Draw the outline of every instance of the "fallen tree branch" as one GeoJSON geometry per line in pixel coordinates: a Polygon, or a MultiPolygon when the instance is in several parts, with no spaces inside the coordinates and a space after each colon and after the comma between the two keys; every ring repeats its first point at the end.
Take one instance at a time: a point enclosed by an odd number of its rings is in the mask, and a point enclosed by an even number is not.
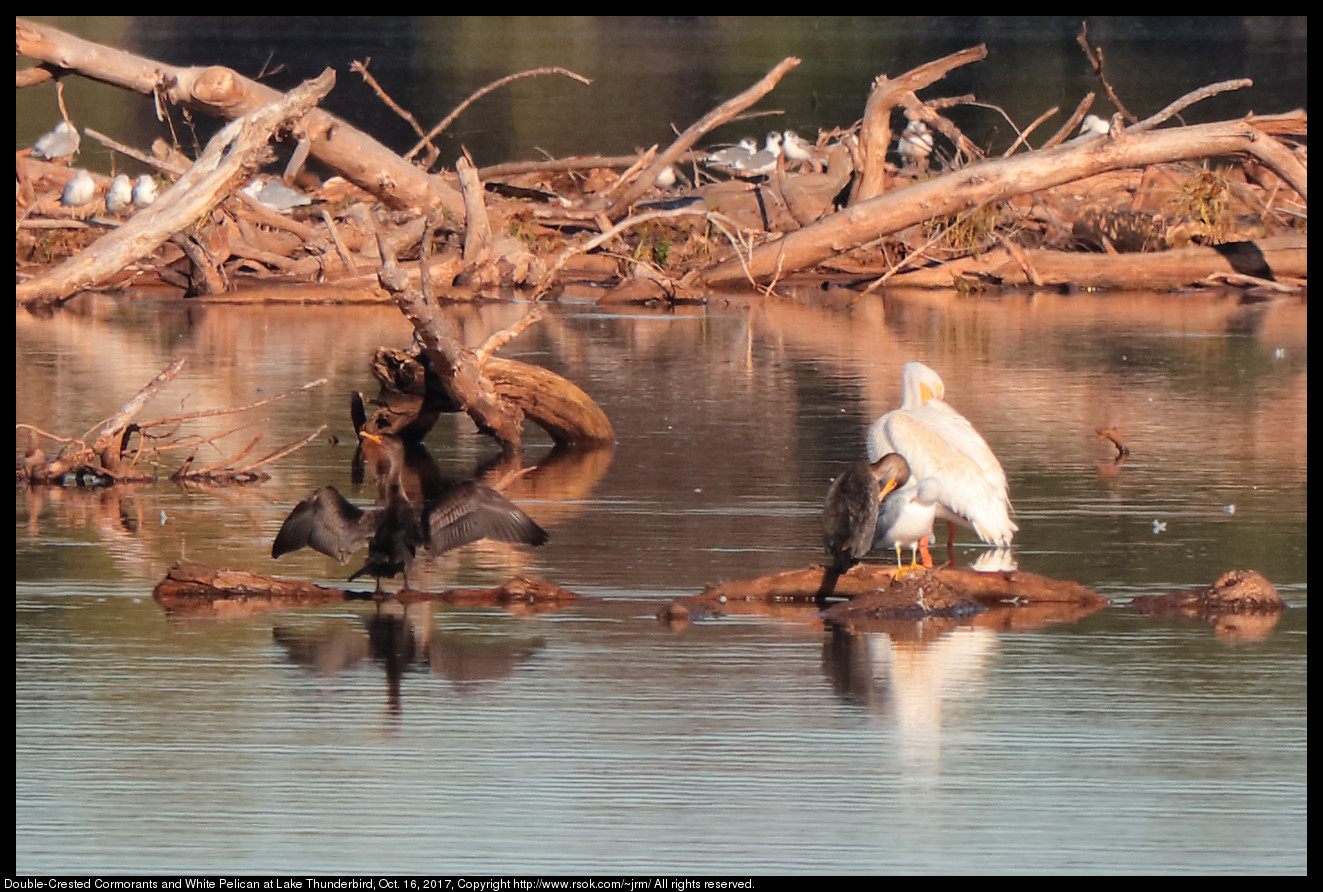
{"type": "Polygon", "coordinates": [[[855,205],[783,237],[775,244],[757,248],[749,260],[725,260],[701,274],[709,285],[729,284],[745,277],[746,266],[758,280],[769,278],[779,267],[792,272],[806,269],[835,255],[920,222],[1106,172],[1161,163],[1244,153],[1259,159],[1306,198],[1307,170],[1270,134],[1304,132],[1305,113],[1299,112],[1138,133],[1123,131],[1117,139],[1085,140],[1007,158],[993,159],[926,180],[855,205]]]}
{"type": "MultiPolygon", "coordinates": [[[[70,72],[226,119],[237,119],[280,100],[281,93],[222,67],[177,67],[77,38],[49,25],[18,18],[16,22],[16,53],[54,67],[60,75],[70,72]]],[[[422,208],[443,207],[462,220],[463,208],[458,193],[441,180],[415,167],[378,142],[334,115],[319,110],[308,115],[302,126],[313,156],[394,208],[422,208]]]]}
{"type": "Polygon", "coordinates": [[[74,256],[43,275],[16,286],[16,299],[30,309],[59,303],[83,289],[91,287],[122,270],[125,266],[151,253],[174,234],[190,227],[204,217],[264,160],[270,138],[279,128],[305,115],[334,85],[334,72],[329,69],[320,76],[300,86],[279,101],[232,122],[215,135],[194,165],[150,206],[102,238],[92,247],[74,256]]]}

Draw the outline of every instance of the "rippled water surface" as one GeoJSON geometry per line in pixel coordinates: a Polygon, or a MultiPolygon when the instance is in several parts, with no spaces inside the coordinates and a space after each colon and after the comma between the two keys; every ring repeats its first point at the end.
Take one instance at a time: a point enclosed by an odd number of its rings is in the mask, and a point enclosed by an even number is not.
{"type": "MultiPolygon", "coordinates": [[[[270,543],[290,507],[323,483],[366,503],[374,488],[354,483],[350,391],[375,392],[367,361],[374,347],[407,345],[409,328],[393,308],[84,302],[43,320],[16,314],[16,420],[65,437],[92,431],[177,356],[187,364],[142,417],[250,405],[324,377],[327,383],[251,414],[189,422],[185,430],[220,438],[198,464],[236,453],[261,433],[255,456],[327,428],[254,487],[180,487],[165,481],[184,456],[167,458],[157,484],[100,493],[16,490],[16,872],[26,874],[137,872],[748,874],[793,873],[1306,873],[1307,865],[1307,301],[1164,294],[980,297],[894,292],[862,298],[816,290],[753,303],[715,298],[700,308],[607,310],[568,295],[501,352],[563,373],[599,401],[617,430],[614,451],[552,462],[544,436],[530,429],[532,471],[505,490],[551,532],[545,548],[473,545],[410,574],[420,588],[485,587],[528,573],[577,592],[577,604],[548,612],[355,602],[203,619],[166,614],[151,591],[180,559],[339,586],[349,569],[309,551],[271,560],[270,543]],[[820,508],[830,480],[862,454],[866,424],[899,402],[901,365],[915,358],[940,371],[951,402],[983,432],[1007,468],[1020,527],[1015,553],[1021,568],[1097,589],[1114,605],[1068,622],[1029,615],[888,625],[852,635],[825,629],[811,608],[732,614],[672,628],[658,610],[707,586],[820,562],[820,508]],[[1282,617],[1221,626],[1140,617],[1130,598],[1207,585],[1234,567],[1262,571],[1291,605],[1282,617]],[[1118,428],[1133,450],[1121,463],[1096,429],[1118,428]]],[[[177,65],[227,64],[280,90],[333,66],[339,78],[326,107],[401,152],[417,137],[348,65],[365,59],[384,90],[429,128],[494,79],[539,66],[562,65],[594,80],[591,87],[558,76],[521,80],[474,103],[437,141],[443,166],[468,149],[479,165],[575,153],[621,154],[665,142],[791,55],[803,60],[758,111],[711,134],[713,142],[790,126],[807,134],[856,122],[873,81],[983,43],[988,59],[955,71],[931,93],[980,99],[948,113],[977,144],[999,150],[1050,106],[1061,110],[1031,138],[1038,145],[1099,83],[1079,49],[1077,17],[207,17],[58,17],[71,32],[177,65]]],[[[1307,17],[1091,17],[1088,36],[1105,50],[1110,83],[1140,118],[1211,82],[1250,76],[1255,83],[1186,108],[1190,122],[1307,108],[1307,17]]],[[[61,98],[75,121],[139,148],[172,133],[147,99],[69,77],[61,98]]],[[[465,419],[444,417],[427,438],[428,453],[447,474],[500,476],[496,451],[465,419]]],[[[28,147],[58,116],[53,84],[16,94],[16,148],[28,147]]],[[[473,346],[522,317],[526,304],[455,308],[454,325],[473,346]]],[[[102,172],[129,162],[87,139],[79,163],[102,172]]],[[[956,558],[967,565],[981,553],[965,536],[956,558]]]]}
{"type": "MultiPolygon", "coordinates": [[[[262,408],[229,445],[263,434],[263,451],[329,425],[311,446],[277,463],[261,486],[182,489],[168,482],[99,494],[16,491],[16,862],[19,872],[149,871],[712,872],[1303,872],[1307,870],[1307,303],[1183,295],[1045,295],[987,298],[895,293],[839,302],[815,293],[674,310],[607,310],[567,297],[501,352],[566,374],[599,401],[618,432],[615,451],[574,463],[545,463],[545,439],[530,429],[531,459],[544,465],[506,490],[551,532],[543,549],[472,546],[418,571],[419,587],[488,586],[525,572],[579,593],[576,605],[533,615],[486,608],[350,603],[209,620],[166,615],[151,590],[179,558],[339,586],[348,570],[310,551],[271,560],[269,544],[290,506],[327,482],[365,502],[372,492],[351,478],[350,390],[376,391],[366,366],[372,348],[408,344],[408,327],[393,308],[191,306],[98,302],[45,319],[16,316],[16,420],[69,436],[92,429],[177,355],[188,363],[143,417],[252,403],[325,376],[327,384],[262,408]],[[819,511],[829,480],[862,452],[865,425],[900,400],[900,367],[923,359],[1006,464],[1020,527],[1015,554],[1021,568],[1081,582],[1115,603],[1074,622],[925,622],[854,635],[826,631],[811,610],[722,616],[675,629],[657,620],[659,608],[710,583],[806,566],[819,560],[819,511]],[[1261,570],[1291,604],[1279,621],[1228,628],[1137,616],[1129,598],[1209,584],[1233,567],[1261,570]],[[1133,449],[1121,464],[1094,431],[1115,424],[1133,449]]],[[[497,457],[466,419],[445,417],[426,439],[429,453],[447,472],[471,474],[497,457]]],[[[522,316],[525,304],[455,308],[456,325],[473,345],[522,316]]],[[[220,435],[239,423],[218,417],[194,426],[220,435]]],[[[965,536],[956,557],[967,564],[981,551],[965,536]]]]}

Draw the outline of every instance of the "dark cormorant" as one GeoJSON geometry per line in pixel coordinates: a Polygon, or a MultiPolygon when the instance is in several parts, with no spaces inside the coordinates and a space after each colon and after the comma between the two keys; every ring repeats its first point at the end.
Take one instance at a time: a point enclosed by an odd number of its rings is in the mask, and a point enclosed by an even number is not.
{"type": "Polygon", "coordinates": [[[333,486],[324,486],[296,506],[284,522],[272,546],[273,558],[308,546],[343,563],[362,546],[369,546],[366,563],[349,577],[351,581],[363,575],[376,576],[378,592],[381,579],[401,574],[408,589],[407,566],[420,551],[435,556],[484,538],[537,546],[547,542],[548,534],[520,508],[492,489],[473,480],[455,484],[417,507],[406,497],[400,482],[402,446],[397,439],[364,432],[359,436],[384,446],[393,459],[383,479],[383,506],[362,510],[345,499],[333,486]]]}
{"type": "Polygon", "coordinates": [[[823,545],[830,559],[816,598],[821,606],[832,593],[838,578],[871,550],[876,532],[881,501],[893,490],[905,484],[909,478],[910,469],[904,458],[894,453],[890,453],[873,462],[859,462],[835,480],[829,490],[823,512],[823,545]]]}

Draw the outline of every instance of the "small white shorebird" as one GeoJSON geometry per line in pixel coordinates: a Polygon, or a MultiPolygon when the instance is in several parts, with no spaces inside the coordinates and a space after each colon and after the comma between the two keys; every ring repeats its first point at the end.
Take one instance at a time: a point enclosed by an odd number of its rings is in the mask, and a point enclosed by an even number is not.
{"type": "Polygon", "coordinates": [[[751,138],[746,137],[742,139],[734,146],[724,148],[710,154],[705,158],[706,163],[728,168],[733,168],[740,162],[745,160],[753,155],[758,151],[756,142],[751,138]]]}
{"type": "Polygon", "coordinates": [[[893,451],[905,458],[920,489],[929,478],[936,480],[922,495],[936,501],[935,516],[947,520],[952,534],[956,523],[971,527],[983,542],[1008,548],[1018,528],[1012,519],[1006,474],[988,445],[969,421],[944,401],[944,384],[935,371],[920,362],[907,362],[903,374],[903,399],[900,407],[881,416],[868,430],[867,445],[870,461],[893,451]]]}
{"type": "Polygon", "coordinates": [[[125,174],[120,173],[113,178],[105,198],[105,205],[107,213],[116,216],[126,212],[132,208],[132,179],[125,174]]]}
{"type": "Polygon", "coordinates": [[[932,566],[932,560],[927,546],[931,539],[940,495],[940,482],[933,477],[921,479],[907,477],[904,485],[890,493],[882,500],[875,528],[874,544],[895,549],[898,568],[903,568],[901,554],[902,546],[908,545],[911,549],[911,569],[918,564],[918,554],[922,552],[925,566],[932,566]]]}
{"type": "Polygon", "coordinates": [[[1108,135],[1110,131],[1110,124],[1104,119],[1096,115],[1090,114],[1085,117],[1081,125],[1079,134],[1073,139],[1077,140],[1084,139],[1098,135],[1108,135]]]}
{"type": "Polygon", "coordinates": [[[928,158],[933,149],[934,143],[933,137],[929,129],[921,120],[910,120],[898,140],[898,151],[906,164],[926,169],[928,165],[928,158]]]}
{"type": "Polygon", "coordinates": [[[61,194],[60,203],[63,207],[74,208],[81,208],[93,200],[96,190],[96,185],[88,170],[78,169],[75,175],[65,186],[61,194]]]}
{"type": "Polygon", "coordinates": [[[38,139],[31,150],[31,154],[36,157],[49,160],[71,156],[78,151],[80,144],[80,136],[76,128],[67,121],[61,121],[54,129],[38,139]]]}
{"type": "Polygon", "coordinates": [[[813,159],[809,144],[793,130],[787,130],[782,134],[781,149],[787,161],[798,163],[811,163],[813,159]]]}
{"type": "Polygon", "coordinates": [[[242,191],[263,205],[280,213],[287,213],[296,207],[311,205],[312,200],[309,196],[285,185],[279,179],[266,175],[261,175],[253,179],[242,191]]]}
{"type": "Polygon", "coordinates": [[[770,174],[776,167],[777,159],[781,155],[782,147],[782,137],[780,133],[773,131],[767,134],[764,148],[745,159],[736,163],[735,168],[741,173],[752,176],[770,174]]]}
{"type": "Polygon", "coordinates": [[[132,188],[131,195],[133,205],[141,209],[150,206],[157,198],[159,188],[157,182],[151,175],[141,175],[132,188]]]}

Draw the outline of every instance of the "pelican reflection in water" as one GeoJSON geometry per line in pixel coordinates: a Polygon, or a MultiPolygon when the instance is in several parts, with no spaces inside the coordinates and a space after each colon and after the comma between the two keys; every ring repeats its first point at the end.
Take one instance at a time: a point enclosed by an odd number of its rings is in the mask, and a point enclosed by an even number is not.
{"type": "MultiPolygon", "coordinates": [[[[881,416],[869,429],[867,440],[870,461],[893,452],[904,457],[909,466],[914,503],[896,511],[889,523],[895,524],[903,517],[908,523],[904,531],[878,523],[879,540],[891,539],[890,544],[903,545],[921,520],[927,504],[932,503],[935,516],[947,520],[952,540],[956,523],[968,526],[986,543],[1008,548],[1018,528],[1013,519],[1006,475],[989,446],[968,420],[944,401],[944,384],[935,371],[920,362],[909,362],[904,366],[902,406],[881,416]]],[[[926,546],[920,541],[916,546],[926,552],[926,546]]]]}
{"type": "Polygon", "coordinates": [[[382,447],[388,467],[383,477],[383,505],[362,510],[345,499],[332,485],[322,487],[296,506],[285,520],[272,546],[273,558],[308,546],[343,563],[365,544],[368,549],[365,564],[348,577],[350,581],[364,575],[375,576],[379,592],[381,579],[403,574],[405,589],[410,588],[406,568],[420,552],[433,557],[484,538],[536,546],[547,542],[548,535],[532,518],[499,493],[474,480],[453,484],[436,494],[424,497],[421,507],[414,505],[405,494],[400,479],[403,461],[403,446],[397,438],[362,432],[359,437],[382,447]]]}

